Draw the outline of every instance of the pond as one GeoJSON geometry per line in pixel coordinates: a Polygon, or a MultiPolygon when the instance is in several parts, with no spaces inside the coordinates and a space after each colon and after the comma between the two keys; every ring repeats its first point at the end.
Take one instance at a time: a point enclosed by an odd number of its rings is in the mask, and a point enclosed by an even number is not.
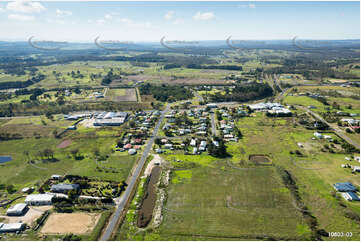
{"type": "Polygon", "coordinates": [[[8,162],[12,160],[12,157],[10,156],[0,156],[0,163],[4,163],[8,162]]]}
{"type": "Polygon", "coordinates": [[[145,228],[151,220],[157,196],[156,189],[156,185],[159,179],[161,172],[161,168],[158,166],[156,166],[152,169],[150,177],[148,177],[148,182],[146,190],[147,189],[144,195],[141,207],[138,214],[137,226],[140,228],[145,228]]]}

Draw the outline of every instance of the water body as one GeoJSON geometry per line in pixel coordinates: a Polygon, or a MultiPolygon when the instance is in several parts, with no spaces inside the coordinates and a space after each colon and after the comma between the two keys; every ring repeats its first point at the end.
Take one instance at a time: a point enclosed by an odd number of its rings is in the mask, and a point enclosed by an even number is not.
{"type": "Polygon", "coordinates": [[[138,216],[137,226],[141,228],[142,228],[146,227],[151,220],[152,219],[152,215],[156,200],[157,195],[156,190],[156,185],[159,179],[161,171],[161,169],[159,166],[155,166],[152,170],[151,173],[147,187],[147,189],[145,192],[141,208],[139,211],[138,216]]]}
{"type": "Polygon", "coordinates": [[[10,156],[0,156],[0,163],[4,163],[8,162],[12,160],[12,157],[10,156]]]}

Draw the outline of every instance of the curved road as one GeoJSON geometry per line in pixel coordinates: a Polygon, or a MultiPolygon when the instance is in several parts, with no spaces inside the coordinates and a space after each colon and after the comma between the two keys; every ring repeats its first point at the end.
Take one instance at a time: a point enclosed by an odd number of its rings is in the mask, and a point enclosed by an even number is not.
{"type": "Polygon", "coordinates": [[[101,241],[105,241],[110,239],[113,232],[116,228],[116,226],[127,202],[129,200],[130,196],[136,185],[137,180],[140,175],[147,158],[154,142],[155,138],[156,138],[161,125],[164,119],[165,114],[169,111],[169,103],[165,109],[162,113],[160,118],[153,132],[153,135],[148,142],[146,147],[140,159],[128,185],[125,191],[120,198],[118,205],[115,212],[110,219],[110,220],[100,239],[101,241]]]}

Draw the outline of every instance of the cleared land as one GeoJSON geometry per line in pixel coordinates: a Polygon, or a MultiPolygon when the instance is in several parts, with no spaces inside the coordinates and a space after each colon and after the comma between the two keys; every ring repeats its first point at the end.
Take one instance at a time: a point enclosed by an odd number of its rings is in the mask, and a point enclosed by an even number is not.
{"type": "Polygon", "coordinates": [[[311,234],[299,211],[293,205],[292,197],[289,190],[283,185],[281,180],[274,168],[259,168],[248,170],[239,170],[229,167],[223,162],[218,162],[211,167],[203,167],[191,170],[191,178],[183,177],[181,181],[170,185],[167,204],[164,210],[165,214],[164,221],[160,229],[160,233],[188,236],[198,236],[228,238],[239,238],[252,239],[258,237],[265,237],[282,239],[297,239],[306,238],[311,234]]]}
{"type": "Polygon", "coordinates": [[[70,233],[77,234],[83,234],[90,233],[97,223],[100,217],[100,214],[92,213],[54,213],[49,216],[46,222],[41,231],[41,233],[48,234],[66,234],[70,233]]]}

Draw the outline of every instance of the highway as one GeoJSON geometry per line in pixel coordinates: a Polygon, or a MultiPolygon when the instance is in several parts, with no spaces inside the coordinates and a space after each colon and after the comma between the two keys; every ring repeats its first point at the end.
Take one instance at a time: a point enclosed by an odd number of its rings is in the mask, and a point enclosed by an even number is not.
{"type": "Polygon", "coordinates": [[[347,142],[355,147],[355,148],[359,149],[360,148],[358,144],[347,136],[345,135],[344,131],[339,128],[338,127],[337,125],[329,123],[318,114],[310,110],[309,109],[302,106],[296,106],[299,108],[309,113],[322,122],[326,124],[334,130],[336,134],[346,141],[347,142]]]}
{"type": "Polygon", "coordinates": [[[147,158],[159,131],[162,122],[163,122],[165,114],[169,111],[170,106],[168,104],[165,109],[162,113],[157,123],[153,132],[153,135],[148,142],[146,147],[139,161],[135,170],[125,191],[120,198],[118,205],[115,212],[112,216],[100,239],[101,241],[105,241],[110,239],[112,235],[114,230],[117,229],[116,226],[128,200],[129,200],[130,196],[136,185],[138,177],[140,176],[144,166],[147,158]]]}

